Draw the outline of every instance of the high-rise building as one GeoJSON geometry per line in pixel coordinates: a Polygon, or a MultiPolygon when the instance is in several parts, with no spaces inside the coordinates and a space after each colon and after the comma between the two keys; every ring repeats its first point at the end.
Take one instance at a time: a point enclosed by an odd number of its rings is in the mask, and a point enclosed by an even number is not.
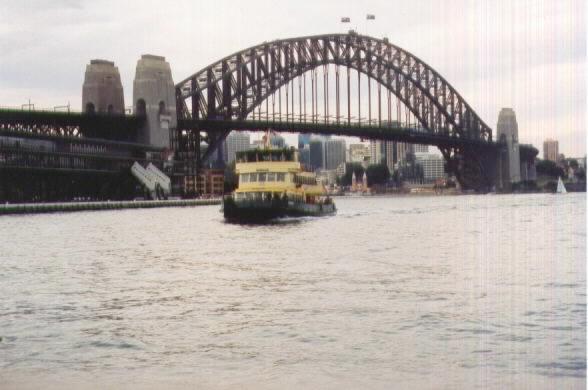
{"type": "Polygon", "coordinates": [[[306,169],[310,169],[310,148],[308,144],[303,147],[304,148],[299,149],[299,160],[301,164],[303,164],[306,169]]]}
{"type": "Polygon", "coordinates": [[[543,144],[543,155],[545,160],[549,160],[554,162],[558,162],[559,152],[558,141],[556,140],[550,139],[546,139],[543,144]]]}
{"type": "Polygon", "coordinates": [[[303,149],[304,147],[305,146],[309,144],[311,138],[311,134],[299,134],[298,137],[298,147],[299,149],[303,149]]]}
{"type": "Polygon", "coordinates": [[[516,183],[521,181],[520,168],[520,158],[518,138],[518,127],[514,110],[511,108],[502,108],[499,114],[497,125],[497,138],[499,141],[506,142],[507,148],[507,156],[508,162],[507,164],[508,172],[505,172],[505,179],[507,176],[510,183],[516,183]]]}
{"type": "Polygon", "coordinates": [[[415,153],[428,153],[429,151],[429,145],[415,144],[414,146],[413,144],[414,152],[415,153]]]}
{"type": "Polygon", "coordinates": [[[371,164],[378,164],[382,163],[383,160],[385,160],[386,153],[385,148],[385,142],[378,140],[371,140],[370,143],[370,160],[371,164]]]}
{"type": "Polygon", "coordinates": [[[232,131],[226,139],[226,151],[227,157],[226,162],[230,163],[234,161],[236,157],[236,153],[239,152],[249,150],[250,146],[250,134],[246,132],[242,132],[232,131]]]}
{"type": "Polygon", "coordinates": [[[349,144],[349,151],[347,159],[348,162],[357,163],[363,163],[367,160],[370,161],[370,148],[363,144],[360,143],[356,144],[349,144]]]}
{"type": "Polygon", "coordinates": [[[385,159],[383,159],[389,171],[390,172],[394,172],[395,164],[395,147],[396,143],[392,141],[385,141],[384,144],[385,159]]]}
{"type": "Polygon", "coordinates": [[[270,144],[275,148],[284,148],[286,145],[284,137],[278,134],[271,133],[270,136],[270,144]]]}
{"type": "Polygon", "coordinates": [[[405,143],[401,143],[392,141],[370,141],[370,164],[385,164],[388,168],[390,172],[393,172],[395,168],[406,160],[406,154],[414,152],[413,145],[405,143]]]}
{"type": "Polygon", "coordinates": [[[346,147],[345,140],[341,139],[329,139],[324,142],[325,162],[324,168],[328,170],[336,169],[343,163],[345,163],[345,151],[346,147]]]}
{"type": "Polygon", "coordinates": [[[309,143],[309,155],[310,153],[309,162],[310,160],[309,168],[312,170],[324,169],[325,165],[325,161],[324,144],[323,140],[319,138],[312,138],[309,143]]]}
{"type": "Polygon", "coordinates": [[[415,155],[417,164],[421,165],[423,169],[423,179],[427,182],[431,182],[437,179],[444,178],[446,175],[444,166],[445,162],[444,158],[441,156],[429,153],[420,153],[415,155]]]}
{"type": "Polygon", "coordinates": [[[396,143],[396,163],[401,164],[403,164],[406,160],[406,155],[410,153],[414,153],[413,145],[412,144],[404,143],[396,143]]]}

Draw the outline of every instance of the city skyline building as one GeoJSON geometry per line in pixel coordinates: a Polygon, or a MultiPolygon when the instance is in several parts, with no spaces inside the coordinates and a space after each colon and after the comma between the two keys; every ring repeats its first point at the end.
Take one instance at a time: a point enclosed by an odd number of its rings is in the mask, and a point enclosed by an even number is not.
{"type": "Polygon", "coordinates": [[[310,166],[310,148],[308,144],[303,147],[304,148],[299,149],[299,159],[300,163],[304,165],[307,168],[311,167],[310,166]]]}
{"type": "Polygon", "coordinates": [[[278,134],[272,132],[271,134],[270,132],[270,143],[273,147],[278,148],[282,148],[286,147],[286,143],[284,137],[278,134]]]}
{"type": "Polygon", "coordinates": [[[429,153],[419,153],[415,155],[416,163],[422,167],[423,171],[423,178],[425,182],[432,182],[438,179],[445,178],[447,175],[445,171],[445,161],[443,157],[435,154],[429,153]]]}
{"type": "MultiPolygon", "coordinates": [[[[414,145],[400,142],[374,140],[376,141],[370,141],[370,164],[385,164],[388,168],[390,172],[392,172],[405,161],[408,153],[414,153],[414,145]]],[[[424,151],[424,148],[419,149],[424,151]]]]}
{"type": "Polygon", "coordinates": [[[311,170],[315,170],[324,169],[325,163],[324,143],[322,139],[313,137],[309,142],[309,166],[311,170]]]}
{"type": "Polygon", "coordinates": [[[298,149],[301,149],[305,147],[303,146],[309,145],[310,140],[311,138],[311,134],[304,134],[300,133],[302,134],[298,134],[298,149]]]}
{"type": "Polygon", "coordinates": [[[396,144],[396,157],[395,162],[399,165],[400,165],[406,161],[407,154],[412,153],[414,153],[413,145],[411,144],[399,142],[397,143],[396,144]]]}
{"type": "Polygon", "coordinates": [[[347,161],[353,163],[364,163],[369,162],[371,158],[370,153],[370,148],[362,143],[353,143],[355,144],[350,144],[348,150],[347,161]]]}
{"type": "Polygon", "coordinates": [[[251,137],[249,133],[245,132],[238,132],[234,131],[229,134],[226,140],[226,162],[229,163],[233,162],[236,158],[236,153],[241,151],[245,151],[250,149],[251,137]]]}
{"type": "Polygon", "coordinates": [[[315,170],[333,170],[346,161],[346,155],[345,140],[341,139],[334,139],[328,136],[313,135],[310,140],[308,145],[309,151],[309,156],[308,160],[310,169],[315,170]]]}
{"type": "Polygon", "coordinates": [[[559,158],[559,144],[558,140],[554,140],[554,139],[549,138],[544,141],[543,146],[543,154],[544,160],[549,160],[554,162],[558,162],[559,158]]]}
{"type": "Polygon", "coordinates": [[[327,170],[337,169],[340,165],[345,163],[346,159],[346,144],[345,140],[341,139],[329,139],[324,142],[325,166],[323,167],[327,170]]]}
{"type": "Polygon", "coordinates": [[[418,144],[414,144],[413,147],[414,153],[428,153],[429,151],[429,145],[418,144]]]}
{"type": "Polygon", "coordinates": [[[370,143],[370,163],[373,164],[380,164],[385,157],[385,145],[383,141],[377,140],[371,140],[370,143]]]}
{"type": "Polygon", "coordinates": [[[384,147],[385,157],[383,161],[391,173],[394,172],[395,166],[395,149],[396,143],[392,141],[385,141],[384,143],[384,147]]]}

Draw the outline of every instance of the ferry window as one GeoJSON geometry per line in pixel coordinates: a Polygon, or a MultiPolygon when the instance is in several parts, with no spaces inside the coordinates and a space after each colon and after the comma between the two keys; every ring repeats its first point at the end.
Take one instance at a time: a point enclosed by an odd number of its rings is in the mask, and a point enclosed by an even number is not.
{"type": "Polygon", "coordinates": [[[276,181],[276,173],[268,173],[267,176],[267,180],[268,182],[272,182],[276,181]]]}
{"type": "Polygon", "coordinates": [[[251,182],[256,182],[257,180],[257,174],[255,173],[251,173],[250,175],[249,173],[250,181],[251,182]]]}
{"type": "Polygon", "coordinates": [[[277,173],[277,181],[281,181],[281,182],[285,181],[285,173],[277,173]]]}
{"type": "Polygon", "coordinates": [[[259,173],[258,176],[258,181],[261,182],[265,182],[266,180],[266,173],[259,173]]]}
{"type": "Polygon", "coordinates": [[[241,182],[245,183],[249,182],[249,174],[241,174],[241,182]]]}

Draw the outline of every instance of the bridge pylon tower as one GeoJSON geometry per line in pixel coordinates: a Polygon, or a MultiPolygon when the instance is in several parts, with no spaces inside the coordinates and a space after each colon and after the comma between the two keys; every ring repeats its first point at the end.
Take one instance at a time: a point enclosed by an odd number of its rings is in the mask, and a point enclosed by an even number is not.
{"type": "Polygon", "coordinates": [[[82,90],[82,111],[89,114],[97,114],[120,115],[124,114],[124,94],[119,71],[114,62],[98,59],[93,59],[86,67],[85,75],[82,90]]]}
{"type": "Polygon", "coordinates": [[[170,129],[175,128],[177,124],[176,94],[169,63],[165,61],[165,57],[145,54],[137,61],[136,72],[133,87],[133,110],[135,115],[146,118],[145,124],[139,136],[139,142],[159,147],[170,148],[170,129]]]}

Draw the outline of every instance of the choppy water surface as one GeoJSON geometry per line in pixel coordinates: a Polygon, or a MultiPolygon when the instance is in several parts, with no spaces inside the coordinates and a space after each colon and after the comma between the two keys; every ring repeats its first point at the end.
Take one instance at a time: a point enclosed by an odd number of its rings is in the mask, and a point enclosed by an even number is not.
{"type": "Polygon", "coordinates": [[[402,389],[511,388],[586,388],[586,194],[559,195],[365,198],[337,199],[339,215],[327,218],[292,220],[266,226],[225,225],[217,207],[179,208],[0,217],[0,388],[347,388],[402,389]]]}

